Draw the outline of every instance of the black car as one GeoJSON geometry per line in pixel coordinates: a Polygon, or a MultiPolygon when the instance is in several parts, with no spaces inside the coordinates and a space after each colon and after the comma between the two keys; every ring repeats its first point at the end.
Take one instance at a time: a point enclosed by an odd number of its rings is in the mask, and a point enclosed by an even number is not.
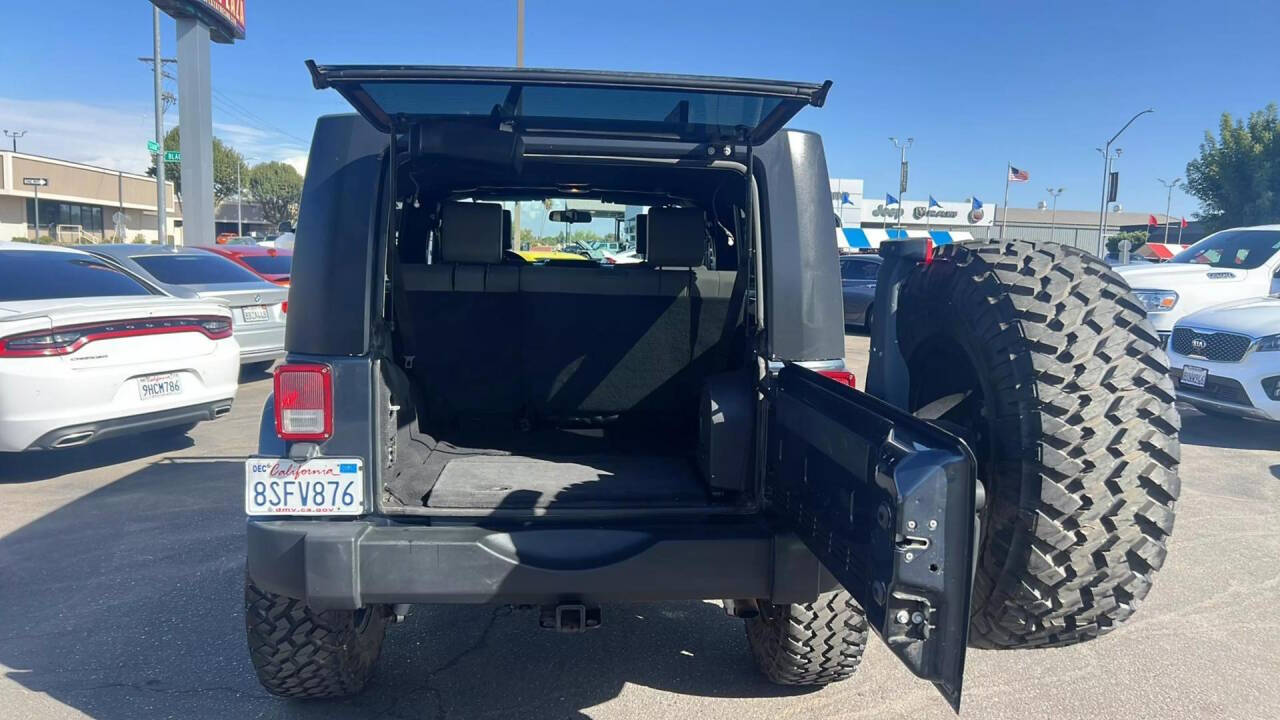
{"type": "Polygon", "coordinates": [[[966,646],[1027,647],[1071,643],[1107,632],[1133,612],[1163,561],[1177,493],[1178,420],[1164,354],[1129,289],[1100,260],[1071,248],[1015,242],[950,245],[931,252],[922,240],[882,246],[867,392],[856,390],[844,365],[844,325],[827,168],[819,135],[782,128],[801,109],[823,105],[830,85],[729,78],[555,70],[400,66],[309,65],[315,87],[340,91],[360,114],[322,117],[316,126],[297,226],[285,359],[262,417],[258,453],[246,462],[247,551],[246,622],[250,654],[262,685],[279,696],[314,698],[356,693],[372,674],[386,629],[417,603],[499,603],[528,608],[541,627],[570,633],[600,627],[609,602],[719,599],[744,625],[758,667],[774,683],[818,685],[849,677],[859,664],[870,628],[904,664],[959,706],[966,646]],[[511,255],[505,210],[581,197],[637,207],[646,240],[641,264],[527,262],[511,255]]]}

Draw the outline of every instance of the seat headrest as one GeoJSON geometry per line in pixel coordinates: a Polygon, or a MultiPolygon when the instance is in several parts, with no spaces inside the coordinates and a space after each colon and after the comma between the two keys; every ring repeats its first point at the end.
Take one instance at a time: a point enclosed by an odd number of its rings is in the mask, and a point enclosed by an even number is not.
{"type": "Polygon", "coordinates": [[[703,265],[707,246],[705,212],[698,208],[650,208],[647,220],[647,245],[645,257],[646,263],[651,266],[695,267],[703,265]]]}
{"type": "Polygon", "coordinates": [[[647,253],[648,243],[647,239],[648,237],[648,215],[642,213],[635,216],[636,225],[635,228],[635,252],[642,256],[647,253]]]}
{"type": "Polygon", "coordinates": [[[442,207],[441,250],[441,261],[448,263],[493,264],[501,263],[503,258],[503,221],[501,205],[493,203],[445,202],[442,207]]]}

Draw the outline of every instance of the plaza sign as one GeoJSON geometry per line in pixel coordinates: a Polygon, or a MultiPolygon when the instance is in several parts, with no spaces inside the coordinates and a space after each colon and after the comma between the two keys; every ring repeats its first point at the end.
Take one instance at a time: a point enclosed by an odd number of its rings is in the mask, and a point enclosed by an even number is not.
{"type": "Polygon", "coordinates": [[[153,4],[172,17],[196,17],[209,27],[211,37],[215,42],[228,43],[244,39],[246,27],[245,0],[152,0],[153,4]]]}

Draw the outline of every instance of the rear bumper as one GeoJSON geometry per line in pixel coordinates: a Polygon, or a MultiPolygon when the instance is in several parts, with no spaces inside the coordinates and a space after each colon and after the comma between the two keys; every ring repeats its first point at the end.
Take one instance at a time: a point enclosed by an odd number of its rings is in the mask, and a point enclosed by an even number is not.
{"type": "Polygon", "coordinates": [[[149,413],[77,424],[59,428],[48,432],[38,438],[28,449],[53,449],[77,446],[109,438],[162,429],[168,427],[192,424],[221,417],[229,413],[233,402],[231,398],[149,413]]]}
{"type": "Polygon", "coordinates": [[[287,355],[283,347],[277,347],[277,348],[243,349],[240,355],[240,360],[241,364],[280,359],[287,355]]]}
{"type": "Polygon", "coordinates": [[[737,598],[769,598],[776,602],[810,601],[833,584],[811,553],[794,537],[774,535],[763,523],[755,520],[727,524],[654,526],[624,528],[573,527],[500,530],[473,526],[376,525],[372,522],[249,520],[247,572],[255,584],[270,591],[304,600],[316,609],[351,609],[377,603],[512,603],[551,604],[568,601],[588,603],[737,598]]]}

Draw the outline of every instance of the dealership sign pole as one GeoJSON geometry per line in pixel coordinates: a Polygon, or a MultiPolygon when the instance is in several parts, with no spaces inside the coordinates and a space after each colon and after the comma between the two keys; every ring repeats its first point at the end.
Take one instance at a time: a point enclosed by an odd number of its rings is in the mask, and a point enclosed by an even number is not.
{"type": "MultiPolygon", "coordinates": [[[[180,150],[182,159],[181,176],[183,191],[183,244],[214,246],[214,203],[210,54],[210,40],[228,44],[245,37],[245,0],[152,0],[153,4],[177,20],[180,150]]],[[[157,157],[157,163],[163,162],[163,157],[157,157]]],[[[159,128],[157,141],[162,141],[159,128]]]]}

